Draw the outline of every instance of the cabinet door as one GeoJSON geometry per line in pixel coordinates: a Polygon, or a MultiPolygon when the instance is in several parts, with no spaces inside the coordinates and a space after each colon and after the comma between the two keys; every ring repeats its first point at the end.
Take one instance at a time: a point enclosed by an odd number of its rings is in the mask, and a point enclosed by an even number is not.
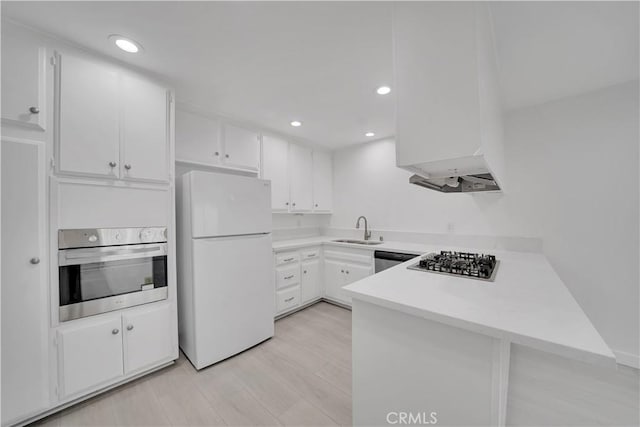
{"type": "Polygon", "coordinates": [[[289,150],[290,182],[290,199],[292,212],[302,212],[311,211],[313,203],[312,192],[312,149],[294,144],[290,144],[289,150]]]}
{"type": "Polygon", "coordinates": [[[262,175],[263,179],[271,180],[271,188],[272,210],[276,212],[287,212],[289,208],[289,201],[288,154],[288,142],[278,138],[265,135],[263,137],[263,154],[262,175]]]}
{"type": "Polygon", "coordinates": [[[301,301],[303,304],[320,297],[320,270],[319,268],[320,264],[318,259],[314,261],[304,262],[301,265],[301,301]]]}
{"type": "Polygon", "coordinates": [[[337,260],[325,259],[324,266],[325,294],[327,298],[335,300],[342,301],[342,293],[341,288],[344,284],[344,263],[337,260]]]}
{"type": "Polygon", "coordinates": [[[41,130],[45,130],[46,104],[46,49],[38,46],[36,42],[11,31],[5,31],[3,22],[2,43],[2,66],[1,75],[2,97],[1,110],[3,123],[24,126],[41,130]]]}
{"type": "Polygon", "coordinates": [[[221,156],[220,139],[220,121],[181,110],[176,110],[175,117],[175,153],[176,161],[180,160],[205,164],[210,165],[219,165],[221,156]]]}
{"type": "Polygon", "coordinates": [[[331,212],[332,208],[332,180],[333,174],[331,153],[319,151],[313,151],[313,210],[316,212],[331,212]]]}
{"type": "Polygon", "coordinates": [[[139,77],[125,74],[121,78],[121,91],[123,110],[123,126],[122,133],[123,137],[121,161],[122,165],[121,173],[123,178],[159,181],[167,181],[169,177],[169,162],[168,93],[166,88],[139,77]]]}
{"type": "Polygon", "coordinates": [[[45,236],[45,180],[44,145],[13,142],[3,140],[1,144],[1,183],[2,187],[1,238],[2,265],[1,278],[1,374],[2,380],[1,403],[2,425],[12,424],[12,420],[24,417],[46,407],[48,403],[48,308],[46,272],[46,253],[43,240],[45,236]]]}
{"type": "Polygon", "coordinates": [[[58,330],[59,363],[61,367],[59,374],[64,396],[69,396],[95,388],[104,383],[123,375],[123,363],[121,318],[120,314],[95,320],[81,321],[76,325],[58,330]]]}
{"type": "Polygon", "coordinates": [[[58,170],[63,172],[118,177],[119,143],[118,77],[116,70],[110,68],[106,65],[73,56],[64,55],[58,58],[59,68],[59,101],[58,170]]]}
{"type": "Polygon", "coordinates": [[[173,330],[172,326],[171,307],[165,304],[158,307],[146,308],[123,315],[124,351],[124,366],[126,375],[162,361],[167,361],[174,353],[173,330]]]}
{"type": "Polygon", "coordinates": [[[223,164],[230,166],[255,171],[259,171],[260,149],[260,135],[256,132],[226,123],[222,124],[222,139],[224,150],[223,164]]]}
{"type": "MultiPolygon", "coordinates": [[[[345,275],[344,286],[369,276],[373,273],[371,266],[360,265],[358,264],[345,263],[344,266],[345,275]]],[[[341,289],[341,299],[351,304],[351,297],[347,295],[347,293],[341,289]]]]}

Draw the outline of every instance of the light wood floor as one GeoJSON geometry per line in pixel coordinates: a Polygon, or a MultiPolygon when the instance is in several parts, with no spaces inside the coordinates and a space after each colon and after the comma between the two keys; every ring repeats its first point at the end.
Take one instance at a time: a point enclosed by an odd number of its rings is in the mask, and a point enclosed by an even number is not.
{"type": "Polygon", "coordinates": [[[36,423],[45,426],[201,426],[205,425],[218,426],[280,425],[303,426],[351,425],[351,312],[326,303],[319,303],[276,322],[276,333],[274,338],[239,355],[201,371],[197,372],[182,354],[175,365],[118,388],[36,423]]]}

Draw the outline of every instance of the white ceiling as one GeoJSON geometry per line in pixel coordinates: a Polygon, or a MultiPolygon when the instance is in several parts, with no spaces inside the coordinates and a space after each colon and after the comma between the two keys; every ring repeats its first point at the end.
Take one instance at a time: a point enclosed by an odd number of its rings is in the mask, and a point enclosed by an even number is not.
{"type": "Polygon", "coordinates": [[[537,104],[559,98],[585,92],[638,78],[639,48],[639,2],[611,2],[607,1],[581,2],[536,2],[524,1],[493,3],[492,9],[503,91],[503,104],[508,109],[537,104]]]}
{"type": "MultiPolygon", "coordinates": [[[[376,138],[394,135],[394,94],[382,97],[375,94],[375,87],[392,81],[391,2],[12,2],[2,1],[3,15],[161,75],[175,86],[178,100],[218,113],[333,148],[366,140],[365,131],[375,131],[376,138]],[[116,49],[106,38],[111,33],[126,35],[144,44],[145,52],[140,55],[128,55],[116,49]],[[292,119],[302,120],[303,127],[293,129],[289,124],[292,119]]],[[[526,106],[638,78],[638,3],[602,2],[502,2],[492,4],[504,99],[506,108],[526,106]]]]}

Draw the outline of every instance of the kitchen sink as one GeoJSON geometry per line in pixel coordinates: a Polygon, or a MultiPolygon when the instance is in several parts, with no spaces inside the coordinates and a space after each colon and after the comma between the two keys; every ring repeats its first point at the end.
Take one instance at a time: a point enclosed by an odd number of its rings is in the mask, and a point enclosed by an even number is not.
{"type": "Polygon", "coordinates": [[[349,239],[340,239],[336,240],[333,240],[333,242],[344,243],[360,244],[365,245],[378,245],[383,243],[384,242],[376,241],[361,240],[349,239]]]}

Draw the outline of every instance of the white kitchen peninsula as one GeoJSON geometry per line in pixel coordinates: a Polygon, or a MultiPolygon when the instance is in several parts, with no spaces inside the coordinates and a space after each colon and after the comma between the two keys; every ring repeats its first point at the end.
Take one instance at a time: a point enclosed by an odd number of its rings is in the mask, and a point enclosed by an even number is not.
{"type": "Polygon", "coordinates": [[[484,425],[543,424],[550,419],[566,424],[595,424],[604,419],[610,421],[611,404],[598,377],[615,372],[615,357],[543,255],[538,254],[492,251],[501,262],[493,282],[406,269],[413,260],[351,284],[344,288],[353,299],[353,425],[384,425],[403,416],[426,423],[436,418],[438,425],[484,425]],[[545,406],[550,390],[564,405],[545,406]]]}

